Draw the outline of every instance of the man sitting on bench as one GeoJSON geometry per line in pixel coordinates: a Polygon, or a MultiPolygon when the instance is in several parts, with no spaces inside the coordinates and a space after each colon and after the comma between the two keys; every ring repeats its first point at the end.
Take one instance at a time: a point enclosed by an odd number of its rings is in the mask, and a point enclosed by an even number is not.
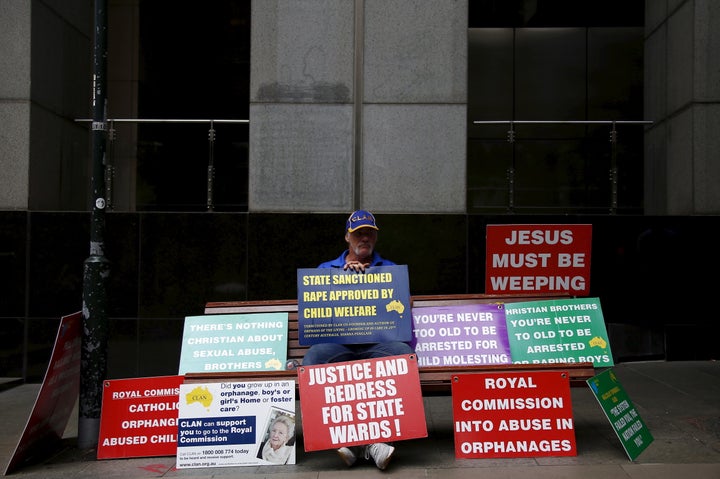
{"type": "MultiPolygon", "coordinates": [[[[381,257],[375,250],[379,229],[372,213],[364,210],[357,210],[348,217],[345,227],[345,240],[349,247],[336,259],[322,263],[317,268],[341,268],[360,274],[365,273],[366,269],[375,266],[393,266],[397,264],[381,257]]],[[[312,345],[304,356],[303,365],[311,365],[369,359],[415,353],[409,344],[399,341],[381,343],[357,344],[321,343],[312,345]]],[[[386,443],[375,443],[359,447],[341,447],[336,452],[349,467],[356,463],[358,457],[363,457],[367,460],[373,459],[378,469],[385,470],[391,459],[396,447],[386,443]]]]}

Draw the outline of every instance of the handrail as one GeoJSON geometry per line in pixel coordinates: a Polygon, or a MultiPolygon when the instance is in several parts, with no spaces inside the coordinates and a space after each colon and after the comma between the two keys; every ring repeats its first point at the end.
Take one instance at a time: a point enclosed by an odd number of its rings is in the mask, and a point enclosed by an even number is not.
{"type": "MultiPolygon", "coordinates": [[[[611,145],[611,164],[609,172],[609,177],[611,192],[610,208],[609,212],[611,215],[615,214],[617,209],[618,183],[617,158],[617,137],[616,125],[620,124],[637,125],[649,125],[653,123],[651,120],[474,120],[473,124],[483,125],[484,124],[508,124],[510,128],[507,133],[507,138],[509,143],[514,143],[517,135],[513,125],[520,124],[566,124],[589,125],[603,124],[612,126],[609,137],[611,145]]],[[[514,168],[509,168],[507,174],[509,189],[509,200],[511,209],[514,203],[514,168]]]]}
{"type": "MultiPolygon", "coordinates": [[[[117,118],[115,119],[107,119],[107,122],[126,123],[249,123],[249,120],[241,119],[143,119],[121,118],[117,118]]],[[[92,119],[76,119],[77,122],[92,122],[92,119]]]]}
{"type": "Polygon", "coordinates": [[[474,120],[473,124],[652,124],[653,122],[649,120],[474,120]]]}
{"type": "MultiPolygon", "coordinates": [[[[110,143],[109,149],[112,151],[114,146],[115,134],[114,123],[182,123],[186,124],[193,123],[209,123],[208,138],[209,146],[207,176],[207,195],[206,206],[208,211],[213,211],[214,207],[214,178],[215,174],[214,159],[215,131],[214,124],[218,123],[237,124],[248,124],[250,120],[240,119],[146,119],[124,118],[106,119],[106,124],[101,126],[108,132],[108,139],[110,143]]],[[[111,211],[113,207],[113,189],[114,167],[110,161],[105,164],[106,202],[106,207],[111,211]]],[[[83,122],[92,123],[93,119],[76,119],[75,122],[83,122]]]]}
{"type": "MultiPolygon", "coordinates": [[[[617,125],[650,125],[654,122],[647,120],[475,120],[471,122],[476,125],[509,125],[507,136],[508,142],[514,143],[518,137],[514,125],[550,125],[554,124],[587,125],[611,125],[609,139],[611,146],[611,166],[609,172],[609,179],[611,186],[610,214],[615,214],[617,207],[618,183],[617,160],[617,125]]],[[[111,152],[114,145],[115,135],[114,124],[119,123],[196,123],[209,123],[208,138],[209,146],[207,174],[207,211],[214,211],[214,200],[213,202],[215,169],[214,164],[215,124],[249,124],[249,120],[243,119],[169,119],[114,118],[106,120],[106,124],[101,126],[108,132],[111,152]]],[[[106,164],[106,201],[108,209],[112,209],[114,167],[109,160],[106,164]]],[[[510,168],[507,173],[510,203],[511,210],[514,202],[514,169],[510,168]]],[[[93,119],[76,119],[75,122],[88,123],[93,123],[93,119]]]]}

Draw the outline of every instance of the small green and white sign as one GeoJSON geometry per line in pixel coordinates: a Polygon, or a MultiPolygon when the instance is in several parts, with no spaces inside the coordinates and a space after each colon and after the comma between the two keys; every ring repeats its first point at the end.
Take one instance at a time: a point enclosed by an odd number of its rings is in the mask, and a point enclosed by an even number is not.
{"type": "Polygon", "coordinates": [[[653,442],[653,437],[630,399],[612,370],[609,369],[586,381],[590,387],[621,442],[630,460],[634,460],[653,442]]]}

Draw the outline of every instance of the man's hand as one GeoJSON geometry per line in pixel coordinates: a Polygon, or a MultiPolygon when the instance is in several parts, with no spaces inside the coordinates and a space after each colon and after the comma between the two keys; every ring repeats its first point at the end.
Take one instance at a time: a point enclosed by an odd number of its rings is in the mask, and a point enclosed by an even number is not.
{"type": "Polygon", "coordinates": [[[357,273],[364,273],[366,268],[370,266],[370,263],[362,263],[358,261],[352,261],[348,262],[344,265],[343,270],[348,271],[346,270],[351,270],[357,273]]]}

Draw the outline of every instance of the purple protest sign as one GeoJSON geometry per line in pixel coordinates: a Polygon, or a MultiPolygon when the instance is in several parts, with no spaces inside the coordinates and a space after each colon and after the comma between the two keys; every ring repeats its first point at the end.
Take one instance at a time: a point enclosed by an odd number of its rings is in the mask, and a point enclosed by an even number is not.
{"type": "Polygon", "coordinates": [[[441,366],[508,364],[512,362],[505,318],[504,304],[478,304],[450,306],[413,308],[413,342],[420,367],[441,366]]]}

